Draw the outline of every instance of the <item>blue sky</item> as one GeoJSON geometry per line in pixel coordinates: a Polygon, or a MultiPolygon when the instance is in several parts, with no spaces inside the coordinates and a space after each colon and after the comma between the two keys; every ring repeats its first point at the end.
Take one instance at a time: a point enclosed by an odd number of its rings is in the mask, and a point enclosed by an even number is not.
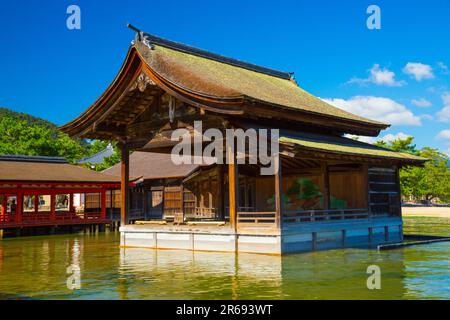
{"type": "Polygon", "coordinates": [[[121,65],[134,34],[125,26],[128,21],[150,33],[250,62],[294,73],[299,85],[314,94],[344,109],[384,121],[392,122],[393,126],[379,136],[403,134],[413,135],[418,146],[429,145],[450,153],[450,0],[420,1],[323,1],[185,1],[113,1],[60,0],[22,1],[0,2],[0,106],[28,113],[62,124],[76,117],[98,97],[113,79],[121,65]],[[68,30],[66,26],[66,9],[71,3],[81,7],[81,30],[68,30]],[[381,30],[369,30],[366,26],[366,9],[372,3],[381,8],[381,30]]]}

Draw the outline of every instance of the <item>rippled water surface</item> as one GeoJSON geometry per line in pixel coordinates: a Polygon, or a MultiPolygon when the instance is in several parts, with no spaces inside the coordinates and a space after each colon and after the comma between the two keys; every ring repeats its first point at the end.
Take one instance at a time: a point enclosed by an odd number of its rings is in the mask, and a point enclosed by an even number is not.
{"type": "MultiPolygon", "coordinates": [[[[78,234],[6,239],[0,240],[0,298],[69,299],[333,299],[450,299],[450,242],[435,243],[382,252],[374,250],[356,249],[335,250],[291,255],[280,257],[262,255],[141,249],[120,249],[118,233],[95,234],[78,234]],[[368,290],[366,286],[366,267],[375,263],[381,268],[382,290],[368,290]],[[69,276],[66,272],[69,265],[81,268],[81,290],[69,290],[66,283],[69,276]]],[[[450,235],[450,219],[422,218],[405,218],[405,232],[413,233],[450,235]]]]}

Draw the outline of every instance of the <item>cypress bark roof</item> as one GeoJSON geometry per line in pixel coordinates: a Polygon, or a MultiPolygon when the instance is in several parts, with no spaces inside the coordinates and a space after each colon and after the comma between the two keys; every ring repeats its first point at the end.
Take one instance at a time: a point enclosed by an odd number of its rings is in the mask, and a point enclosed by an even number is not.
{"type": "Polygon", "coordinates": [[[413,155],[413,154],[398,152],[376,146],[348,138],[343,137],[325,136],[314,134],[297,134],[294,136],[290,136],[284,135],[280,136],[280,143],[285,144],[289,144],[295,147],[306,150],[332,153],[339,154],[359,156],[382,159],[391,160],[408,163],[422,163],[428,160],[428,159],[413,155]]]}
{"type": "Polygon", "coordinates": [[[375,125],[385,126],[389,125],[353,114],[331,105],[307,92],[298,86],[289,74],[235,60],[150,35],[144,33],[144,38],[152,45],[148,46],[138,41],[136,47],[151,69],[167,81],[184,91],[207,98],[232,101],[239,99],[245,99],[281,107],[285,107],[298,110],[375,125]]]}
{"type": "Polygon", "coordinates": [[[235,117],[279,121],[280,125],[286,121],[292,124],[316,126],[333,132],[375,136],[389,125],[350,113],[331,105],[300,88],[292,78],[290,73],[283,72],[243,62],[140,32],[134,43],[130,48],[123,66],[115,79],[97,101],[82,113],[79,117],[60,127],[62,131],[74,136],[102,139],[128,135],[126,126],[133,123],[136,118],[130,117],[121,122],[114,118],[115,112],[125,114],[139,114],[136,105],[128,101],[136,99],[134,91],[141,78],[154,89],[146,91],[146,98],[159,96],[155,91],[160,90],[169,94],[185,104],[230,117],[235,117]],[[116,126],[113,131],[110,126],[116,126]]]}
{"type": "Polygon", "coordinates": [[[76,183],[89,183],[93,184],[100,183],[119,183],[121,180],[114,176],[97,172],[84,168],[69,164],[62,158],[42,157],[13,156],[0,156],[0,181],[33,182],[53,182],[76,183]]]}
{"type": "MultiPolygon", "coordinates": [[[[176,165],[172,162],[170,154],[146,152],[140,152],[136,151],[131,153],[129,159],[129,164],[130,176],[138,178],[141,177],[145,180],[169,178],[184,178],[199,168],[201,165],[192,164],[190,165],[186,164],[176,165]]],[[[121,163],[119,163],[103,171],[103,173],[114,176],[120,177],[121,173],[121,163]]]]}

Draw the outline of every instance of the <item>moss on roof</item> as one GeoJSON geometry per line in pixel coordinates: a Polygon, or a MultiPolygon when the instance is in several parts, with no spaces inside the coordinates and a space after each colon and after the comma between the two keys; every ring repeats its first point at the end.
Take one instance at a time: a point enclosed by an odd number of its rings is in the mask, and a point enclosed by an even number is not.
{"type": "Polygon", "coordinates": [[[318,151],[323,151],[344,154],[365,156],[401,160],[422,162],[427,161],[427,159],[407,153],[397,152],[358,141],[351,139],[340,137],[330,137],[315,135],[309,135],[305,138],[299,137],[292,138],[294,137],[280,136],[280,143],[290,143],[309,149],[314,149],[318,151]]]}
{"type": "Polygon", "coordinates": [[[152,50],[140,42],[135,45],[152,70],[168,81],[180,88],[194,94],[221,99],[227,99],[246,98],[284,107],[350,120],[366,123],[370,125],[386,125],[382,123],[352,114],[329,104],[302,89],[292,80],[276,76],[204,57],[195,54],[172,49],[167,47],[155,44],[152,50]]]}

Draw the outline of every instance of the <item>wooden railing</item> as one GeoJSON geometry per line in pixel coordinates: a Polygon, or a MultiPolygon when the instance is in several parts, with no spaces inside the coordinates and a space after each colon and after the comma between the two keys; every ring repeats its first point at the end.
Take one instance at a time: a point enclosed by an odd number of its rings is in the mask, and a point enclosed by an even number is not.
{"type": "Polygon", "coordinates": [[[17,221],[16,220],[16,216],[15,214],[7,213],[2,213],[4,214],[0,214],[0,225],[2,224],[6,224],[17,221]]]}
{"type": "Polygon", "coordinates": [[[291,223],[295,223],[312,222],[328,220],[335,220],[358,219],[363,219],[369,217],[368,210],[364,208],[362,209],[347,209],[325,210],[312,210],[289,212],[285,212],[283,215],[283,223],[289,224],[291,223]]]}
{"type": "Polygon", "coordinates": [[[237,212],[237,222],[240,227],[244,226],[267,227],[273,227],[276,221],[275,219],[276,213],[274,212],[249,212],[246,211],[242,212],[237,212]]]}
{"type": "Polygon", "coordinates": [[[57,212],[53,214],[49,212],[24,212],[20,215],[16,214],[6,214],[0,215],[0,226],[17,225],[27,225],[27,226],[35,224],[37,225],[44,224],[66,224],[75,223],[73,224],[91,223],[102,219],[102,215],[101,212],[57,212]]]}

